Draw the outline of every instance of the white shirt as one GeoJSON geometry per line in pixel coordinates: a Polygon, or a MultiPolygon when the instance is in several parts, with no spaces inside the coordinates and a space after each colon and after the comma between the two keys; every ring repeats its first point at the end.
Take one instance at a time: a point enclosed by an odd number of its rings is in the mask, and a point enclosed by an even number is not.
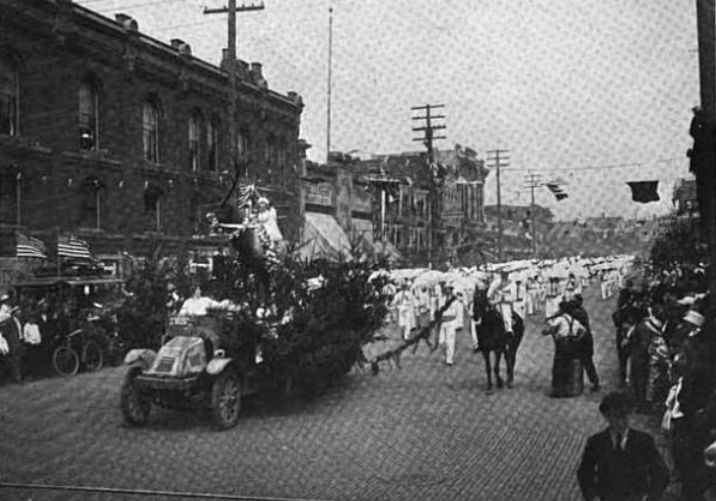
{"type": "Polygon", "coordinates": [[[202,297],[196,298],[192,297],[185,300],[183,305],[179,314],[180,316],[184,315],[195,316],[204,316],[208,314],[208,310],[212,308],[221,308],[223,304],[208,297],[202,297]]]}

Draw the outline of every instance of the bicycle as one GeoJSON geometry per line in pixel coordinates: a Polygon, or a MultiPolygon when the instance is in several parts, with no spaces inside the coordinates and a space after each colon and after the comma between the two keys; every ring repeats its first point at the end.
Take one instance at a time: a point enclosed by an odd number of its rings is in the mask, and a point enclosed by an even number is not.
{"type": "Polygon", "coordinates": [[[65,341],[54,350],[52,357],[52,363],[56,372],[62,376],[69,377],[76,375],[79,371],[81,363],[86,371],[91,372],[96,372],[102,368],[104,359],[102,349],[96,340],[91,338],[84,340],[82,336],[87,337],[87,332],[83,329],[77,329],[68,334],[65,341]]]}

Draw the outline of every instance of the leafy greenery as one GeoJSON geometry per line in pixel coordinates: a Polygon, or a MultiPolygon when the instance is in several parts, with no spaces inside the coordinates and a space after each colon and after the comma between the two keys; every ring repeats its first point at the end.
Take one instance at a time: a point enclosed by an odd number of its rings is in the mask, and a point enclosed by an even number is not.
{"type": "Polygon", "coordinates": [[[318,392],[335,383],[356,364],[365,362],[362,347],[376,339],[376,332],[388,314],[389,291],[387,274],[374,273],[385,264],[363,258],[354,248],[355,259],[335,262],[301,259],[289,252],[271,272],[271,290],[267,293],[256,278],[232,256],[217,260],[212,276],[189,273],[186,259],[161,260],[155,257],[138,267],[126,286],[129,296],[117,312],[120,328],[128,347],[159,348],[168,315],[169,283],[174,284],[184,298],[189,296],[191,289],[197,285],[216,300],[229,300],[240,307],[240,311],[232,315],[230,322],[223,322],[223,343],[231,355],[259,346],[267,373],[277,386],[288,391],[295,389],[310,392],[318,392]]]}

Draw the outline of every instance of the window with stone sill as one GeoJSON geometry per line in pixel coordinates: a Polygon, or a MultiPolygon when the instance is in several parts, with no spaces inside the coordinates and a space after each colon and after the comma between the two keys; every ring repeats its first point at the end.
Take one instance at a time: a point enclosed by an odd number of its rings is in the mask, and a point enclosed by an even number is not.
{"type": "Polygon", "coordinates": [[[0,134],[12,136],[19,135],[19,94],[20,87],[19,68],[15,61],[7,56],[0,55],[0,134]]]}
{"type": "Polygon", "coordinates": [[[207,153],[207,169],[210,171],[218,171],[218,145],[219,141],[218,130],[218,121],[213,117],[212,120],[208,122],[207,127],[206,147],[207,153]]]}
{"type": "Polygon", "coordinates": [[[200,133],[203,121],[201,114],[198,110],[194,110],[189,120],[188,131],[189,164],[191,172],[198,172],[200,168],[201,150],[200,133]]]}
{"type": "Polygon", "coordinates": [[[90,150],[97,151],[99,147],[99,87],[96,81],[91,78],[87,78],[80,83],[79,92],[79,142],[81,150],[90,150]]]}
{"type": "Polygon", "coordinates": [[[104,185],[100,180],[93,178],[88,178],[83,185],[83,196],[82,217],[81,226],[88,229],[101,230],[102,226],[104,193],[104,185]]]}
{"type": "Polygon", "coordinates": [[[163,194],[159,189],[149,187],[145,192],[144,197],[144,210],[148,231],[162,232],[163,228],[163,194]]]}
{"type": "Polygon", "coordinates": [[[143,103],[143,120],[142,124],[143,130],[143,148],[145,160],[154,163],[159,163],[160,159],[159,141],[160,125],[160,116],[161,116],[159,104],[155,99],[149,99],[143,103]]]}
{"type": "Polygon", "coordinates": [[[10,225],[21,225],[22,221],[21,207],[22,193],[22,178],[21,174],[13,169],[9,169],[0,173],[0,223],[10,225]]]}

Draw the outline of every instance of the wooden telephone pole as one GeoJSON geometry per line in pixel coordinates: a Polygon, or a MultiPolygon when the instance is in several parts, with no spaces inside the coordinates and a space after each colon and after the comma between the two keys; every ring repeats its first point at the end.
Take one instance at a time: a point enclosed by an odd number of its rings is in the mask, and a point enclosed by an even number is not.
{"type": "Polygon", "coordinates": [[[237,128],[236,105],[237,100],[236,83],[237,74],[236,33],[236,13],[261,10],[265,8],[263,4],[255,5],[243,5],[237,7],[236,0],[229,0],[227,7],[215,9],[204,8],[204,14],[221,14],[228,13],[228,41],[226,59],[226,68],[228,69],[230,106],[229,107],[229,145],[230,157],[233,161],[229,163],[233,166],[238,159],[236,158],[237,152],[237,128]]]}
{"type": "MultiPolygon", "coordinates": [[[[425,111],[425,115],[412,117],[412,120],[424,121],[424,125],[419,127],[413,127],[412,131],[423,132],[423,136],[415,138],[412,141],[420,141],[425,145],[428,155],[428,164],[431,170],[434,165],[435,159],[433,141],[439,139],[445,139],[445,136],[435,136],[433,131],[446,129],[445,124],[436,124],[432,121],[439,120],[443,120],[446,115],[432,115],[431,111],[438,108],[444,108],[444,104],[433,105],[427,104],[423,106],[410,107],[412,111],[425,111]]],[[[439,219],[440,209],[439,191],[433,182],[433,201],[429,215],[428,248],[428,258],[432,263],[433,243],[433,233],[439,219]]]]}
{"type": "Polygon", "coordinates": [[[532,251],[533,257],[537,257],[537,245],[536,224],[536,220],[534,194],[535,188],[542,186],[540,179],[540,175],[530,172],[525,178],[525,186],[530,189],[531,199],[530,211],[531,219],[532,251]]]}
{"type": "Polygon", "coordinates": [[[497,149],[487,151],[488,157],[488,167],[496,169],[497,199],[497,216],[498,220],[497,251],[498,262],[503,262],[503,246],[502,244],[503,230],[501,204],[500,170],[500,168],[509,166],[509,161],[508,150],[503,150],[497,149]]]}

